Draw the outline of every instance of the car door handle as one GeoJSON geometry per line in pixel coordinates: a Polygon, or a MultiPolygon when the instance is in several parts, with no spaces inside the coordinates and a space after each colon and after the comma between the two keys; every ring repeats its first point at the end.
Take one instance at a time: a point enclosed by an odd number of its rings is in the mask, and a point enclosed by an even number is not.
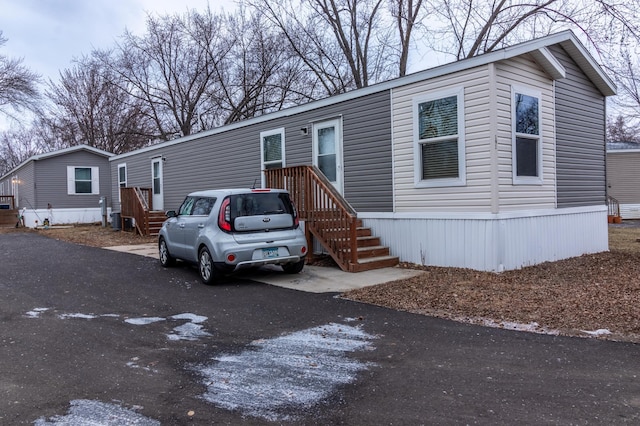
{"type": "Polygon", "coordinates": [[[206,226],[203,224],[199,224],[198,227],[200,229],[202,229],[206,226]]]}
{"type": "Polygon", "coordinates": [[[181,228],[184,228],[185,226],[185,224],[184,223],[180,223],[178,226],[181,228]]]}

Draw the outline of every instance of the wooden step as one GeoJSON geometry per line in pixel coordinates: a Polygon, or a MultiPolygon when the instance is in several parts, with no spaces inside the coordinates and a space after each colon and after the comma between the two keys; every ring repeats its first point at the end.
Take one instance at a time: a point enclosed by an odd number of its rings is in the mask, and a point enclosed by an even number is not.
{"type": "MultiPolygon", "coordinates": [[[[357,255],[358,259],[363,259],[375,257],[388,256],[389,254],[389,248],[381,245],[376,246],[360,247],[357,248],[357,255]]],[[[349,253],[351,249],[348,248],[344,249],[344,253],[349,253]]]]}
{"type": "Polygon", "coordinates": [[[390,254],[389,248],[385,246],[377,245],[379,246],[361,247],[357,247],[358,259],[360,260],[370,258],[380,257],[387,256],[390,254]]]}
{"type": "Polygon", "coordinates": [[[375,236],[359,236],[361,237],[357,237],[357,246],[360,247],[368,247],[381,245],[380,242],[380,238],[375,236]]]}
{"type": "Polygon", "coordinates": [[[388,267],[393,267],[399,265],[399,258],[395,256],[380,256],[378,257],[373,257],[364,259],[360,259],[357,264],[350,264],[350,272],[361,272],[369,270],[378,269],[388,267]]]}
{"type": "Polygon", "coordinates": [[[0,226],[15,226],[18,220],[19,210],[0,209],[0,226]]]}
{"type": "MultiPolygon", "coordinates": [[[[327,239],[336,239],[343,236],[345,233],[345,229],[334,229],[328,230],[324,229],[323,233],[327,239]]],[[[370,228],[358,227],[356,230],[356,237],[365,237],[372,236],[372,232],[370,228]]]]}
{"type": "Polygon", "coordinates": [[[163,223],[168,219],[164,211],[149,211],[149,230],[150,236],[158,236],[163,223]]]}

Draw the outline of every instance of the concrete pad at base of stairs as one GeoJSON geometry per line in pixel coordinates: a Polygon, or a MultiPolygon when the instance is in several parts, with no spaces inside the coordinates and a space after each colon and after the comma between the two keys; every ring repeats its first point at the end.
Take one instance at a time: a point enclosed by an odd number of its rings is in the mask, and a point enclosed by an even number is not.
{"type": "Polygon", "coordinates": [[[412,277],[423,273],[422,271],[390,267],[355,273],[345,272],[336,267],[325,267],[305,265],[303,271],[297,274],[285,274],[281,268],[275,265],[267,265],[255,270],[242,271],[233,275],[240,277],[281,287],[315,293],[340,292],[412,277]]]}
{"type": "MultiPolygon", "coordinates": [[[[315,293],[340,292],[412,277],[419,275],[424,272],[418,270],[404,269],[391,267],[355,273],[345,272],[336,267],[325,267],[306,265],[302,272],[298,274],[285,274],[280,267],[275,265],[267,265],[257,269],[240,271],[231,275],[238,278],[251,280],[285,288],[315,293]]],[[[158,259],[158,250],[155,242],[150,244],[104,247],[106,249],[140,255],[158,259]]]]}

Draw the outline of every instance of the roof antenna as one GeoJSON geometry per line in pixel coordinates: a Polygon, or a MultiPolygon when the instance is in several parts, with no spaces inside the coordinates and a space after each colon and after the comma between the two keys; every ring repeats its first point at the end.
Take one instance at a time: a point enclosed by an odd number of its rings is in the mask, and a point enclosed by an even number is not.
{"type": "Polygon", "coordinates": [[[257,179],[257,177],[254,181],[253,185],[251,189],[256,189],[257,179]]]}

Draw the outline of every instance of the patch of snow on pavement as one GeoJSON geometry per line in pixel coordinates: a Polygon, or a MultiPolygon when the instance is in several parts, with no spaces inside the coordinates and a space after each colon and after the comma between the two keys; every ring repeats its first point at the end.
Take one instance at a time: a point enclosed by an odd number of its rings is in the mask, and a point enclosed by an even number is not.
{"type": "Polygon", "coordinates": [[[582,332],[592,336],[594,336],[609,335],[613,333],[610,330],[606,329],[599,329],[594,331],[581,330],[582,332]]]}
{"type": "Polygon", "coordinates": [[[253,341],[250,348],[237,355],[226,355],[214,358],[214,363],[194,368],[203,376],[203,383],[208,387],[203,398],[215,405],[230,410],[240,410],[246,415],[263,418],[270,421],[295,420],[298,416],[290,412],[301,412],[331,395],[337,387],[354,381],[358,372],[367,369],[369,365],[347,357],[346,353],[372,349],[370,340],[376,338],[355,327],[332,323],[309,329],[272,339],[253,341]]]}
{"type": "Polygon", "coordinates": [[[32,318],[38,318],[44,312],[50,309],[51,308],[34,308],[33,310],[26,312],[25,316],[32,318]]]}
{"type": "Polygon", "coordinates": [[[183,314],[174,315],[168,318],[174,320],[188,320],[189,322],[182,325],[178,326],[173,329],[174,333],[167,334],[167,338],[174,341],[179,340],[187,340],[192,341],[197,340],[201,337],[211,336],[213,335],[203,330],[203,326],[201,324],[205,322],[208,318],[208,317],[196,315],[191,313],[185,313],[183,314]]]}
{"type": "Polygon", "coordinates": [[[99,317],[97,315],[89,314],[75,313],[71,313],[69,314],[60,314],[57,316],[61,319],[75,318],[76,319],[94,319],[99,317]]]}
{"type": "Polygon", "coordinates": [[[44,426],[48,425],[63,426],[82,426],[86,425],[99,426],[125,425],[148,426],[160,426],[160,422],[144,416],[131,410],[118,405],[88,400],[72,400],[68,414],[64,416],[53,416],[48,421],[43,418],[37,419],[34,423],[35,426],[44,426]]]}
{"type": "Polygon", "coordinates": [[[155,317],[142,317],[140,318],[129,318],[124,320],[124,322],[135,325],[146,325],[158,322],[164,321],[166,320],[165,318],[155,317]]]}
{"type": "Polygon", "coordinates": [[[541,326],[536,322],[532,322],[528,324],[506,321],[496,321],[491,319],[483,318],[455,317],[453,319],[457,321],[480,325],[487,327],[507,329],[507,330],[532,332],[542,334],[555,335],[559,335],[561,331],[541,326]]]}
{"type": "Polygon", "coordinates": [[[190,313],[182,313],[184,314],[179,314],[168,317],[171,319],[182,320],[180,319],[188,320],[193,323],[199,324],[204,322],[209,318],[207,317],[198,315],[190,313]]]}
{"type": "Polygon", "coordinates": [[[126,365],[131,368],[137,369],[141,369],[149,372],[156,373],[159,371],[158,370],[151,368],[147,366],[143,366],[139,365],[138,361],[140,361],[140,357],[134,357],[130,359],[132,360],[128,362],[127,361],[126,365]]]}
{"type": "Polygon", "coordinates": [[[202,325],[190,322],[182,325],[178,326],[173,329],[174,333],[167,334],[167,338],[173,341],[182,340],[186,340],[193,341],[197,340],[201,337],[212,336],[212,334],[204,331],[202,325]]]}
{"type": "MultiPolygon", "coordinates": [[[[182,340],[195,341],[202,337],[212,336],[211,333],[204,331],[203,323],[207,321],[209,317],[188,313],[181,313],[166,318],[160,317],[150,317],[128,318],[124,319],[124,323],[141,326],[169,320],[178,321],[186,320],[187,323],[174,327],[172,333],[167,334],[167,338],[173,341],[182,340]]],[[[61,319],[93,319],[102,317],[119,318],[118,314],[106,314],[100,315],[77,313],[63,313],[56,316],[61,319]]],[[[33,310],[26,312],[25,316],[31,318],[40,318],[41,314],[51,308],[34,308],[33,310]]]]}

